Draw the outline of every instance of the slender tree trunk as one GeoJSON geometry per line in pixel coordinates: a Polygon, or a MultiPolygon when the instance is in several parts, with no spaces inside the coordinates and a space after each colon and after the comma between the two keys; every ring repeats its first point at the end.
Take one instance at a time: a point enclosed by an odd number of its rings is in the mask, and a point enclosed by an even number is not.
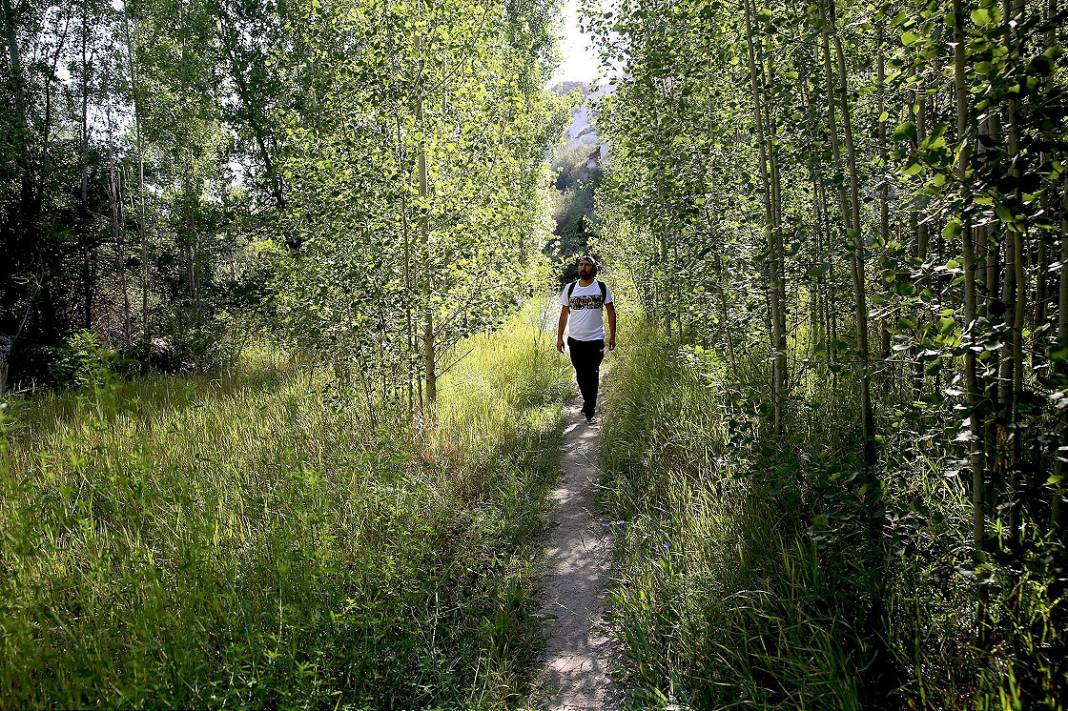
{"type": "MultiPolygon", "coordinates": [[[[1057,332],[1060,348],[1068,347],[1068,171],[1062,174],[1061,199],[1061,221],[1060,266],[1058,288],[1058,311],[1057,332]]],[[[1064,481],[1065,471],[1064,454],[1059,451],[1055,453],[1054,467],[1055,483],[1052,494],[1051,513],[1053,525],[1063,532],[1068,527],[1068,522],[1063,501],[1068,492],[1064,481]]],[[[1068,444],[1068,430],[1062,421],[1059,427],[1058,442],[1061,448],[1068,444]]],[[[1061,365],[1061,377],[1068,376],[1068,370],[1061,365]]]]}
{"type": "MultiPolygon", "coordinates": [[[[986,507],[993,511],[997,504],[996,498],[1001,486],[1002,467],[997,434],[1001,431],[1001,389],[1000,374],[1004,366],[1002,349],[989,351],[989,356],[984,366],[985,376],[982,383],[983,432],[982,445],[985,455],[985,465],[990,478],[986,486],[986,507]]],[[[980,227],[980,235],[984,244],[980,256],[983,261],[985,277],[982,281],[983,293],[982,315],[986,318],[989,328],[1002,320],[1003,316],[1000,306],[1004,303],[1001,291],[1003,287],[1002,278],[1001,242],[990,224],[980,227]]],[[[996,111],[989,111],[979,127],[980,134],[990,139],[999,134],[1000,128],[996,111]]],[[[977,153],[989,160],[987,148],[977,153]]]]}
{"type": "MultiPolygon", "coordinates": [[[[1057,324],[1057,338],[1061,349],[1068,345],[1068,172],[1062,172],[1061,196],[1060,245],[1060,265],[1058,281],[1057,324]]],[[[1064,456],[1059,450],[1054,452],[1054,483],[1051,494],[1051,526],[1063,536],[1068,527],[1068,512],[1063,502],[1068,493],[1068,488],[1064,480],[1065,475],[1064,456]]],[[[1068,445],[1068,431],[1062,421],[1058,427],[1058,436],[1055,440],[1060,447],[1068,445]]],[[[1048,18],[1055,18],[1058,14],[1058,0],[1048,0],[1048,18]]],[[[1052,47],[1058,42],[1057,30],[1051,29],[1046,43],[1052,47]]],[[[1061,366],[1061,377],[1068,375],[1068,370],[1061,366]]]]}
{"type": "Polygon", "coordinates": [[[763,185],[769,262],[768,272],[769,320],[772,354],[772,394],[775,432],[780,438],[783,433],[783,406],[786,377],[785,368],[785,352],[781,345],[785,339],[779,330],[783,320],[780,316],[781,304],[779,298],[780,292],[775,264],[777,260],[778,229],[772,193],[768,153],[775,149],[768,142],[762,105],[762,93],[757,71],[757,61],[752,28],[752,11],[749,0],[744,0],[748,59],[755,125],[758,133],[760,174],[763,185]]]}
{"type": "MultiPolygon", "coordinates": [[[[1014,363],[1012,384],[1013,402],[1010,421],[1013,426],[1012,466],[1018,466],[1021,448],[1020,433],[1018,429],[1018,401],[1023,389],[1023,332],[1025,324],[1025,309],[1028,286],[1024,266],[1024,227],[1010,228],[1015,288],[1012,297],[1013,312],[1012,323],[1012,358],[1014,363]]],[[[1016,182],[1014,205],[1019,205],[1022,200],[1019,187],[1020,172],[1017,160],[1020,156],[1019,103],[1017,99],[1008,99],[1008,150],[1011,161],[1010,174],[1016,182]]],[[[1018,23],[1023,21],[1024,0],[1006,0],[1006,20],[1011,16],[1018,23]]],[[[1021,53],[1019,29],[1012,29],[1009,35],[1010,53],[1018,63],[1021,53]]]]}
{"type": "MultiPolygon", "coordinates": [[[[811,282],[812,298],[812,347],[822,343],[829,371],[833,364],[833,350],[831,342],[828,309],[828,271],[833,275],[832,266],[833,255],[829,253],[828,245],[830,241],[827,232],[827,218],[822,185],[824,178],[819,168],[819,159],[809,158],[807,168],[812,187],[813,236],[816,273],[811,282]]],[[[819,91],[819,82],[818,75],[814,78],[815,90],[808,91],[809,74],[802,64],[799,85],[802,100],[809,120],[815,125],[818,120],[818,111],[815,99],[819,91]]]]}
{"type": "MultiPolygon", "coordinates": [[[[966,59],[967,47],[964,26],[966,19],[961,0],[953,0],[954,28],[954,83],[958,140],[960,144],[958,151],[957,174],[962,186],[964,206],[961,211],[963,255],[965,278],[964,304],[966,333],[973,334],[977,318],[976,285],[976,262],[973,244],[973,235],[967,208],[971,198],[967,174],[970,166],[970,143],[968,137],[971,113],[966,75],[966,59]]],[[[984,460],[981,446],[980,395],[976,374],[976,353],[968,347],[965,358],[965,377],[968,394],[970,439],[969,444],[972,475],[973,541],[977,552],[982,551],[984,536],[984,460]]]]}
{"type": "MultiPolygon", "coordinates": [[[[402,269],[405,288],[404,306],[405,312],[405,337],[406,341],[405,366],[408,414],[411,415],[415,409],[415,398],[414,383],[419,379],[415,364],[416,338],[412,305],[413,283],[411,272],[412,253],[407,184],[407,177],[404,187],[400,192],[401,231],[403,254],[403,265],[402,269]]],[[[388,2],[383,2],[382,22],[387,31],[387,40],[391,58],[390,67],[391,89],[396,144],[395,153],[398,166],[409,176],[408,157],[404,142],[400,109],[400,98],[397,91],[398,79],[397,53],[394,49],[393,40],[393,24],[389,14],[388,2]]],[[[419,401],[421,408],[422,398],[420,385],[419,401]]]]}
{"type": "Polygon", "coordinates": [[[845,137],[845,147],[849,187],[842,185],[838,190],[840,207],[847,236],[853,240],[852,272],[854,285],[854,316],[856,323],[856,342],[860,364],[862,424],[864,439],[863,455],[866,468],[871,468],[876,460],[874,419],[870,391],[870,376],[868,338],[868,322],[866,300],[864,267],[865,251],[860,219],[859,192],[855,151],[850,117],[843,48],[835,26],[835,21],[831,0],[827,5],[821,4],[823,45],[828,101],[828,125],[834,162],[838,169],[842,168],[842,154],[835,113],[835,96],[840,97],[845,137]],[[834,38],[838,70],[841,80],[839,84],[832,66],[829,43],[834,38]]]}
{"type": "MultiPolygon", "coordinates": [[[[777,338],[773,356],[779,360],[779,384],[783,406],[789,382],[789,365],[787,361],[787,303],[785,274],[782,205],[782,185],[777,146],[777,126],[772,102],[762,101],[764,119],[767,126],[765,134],[768,138],[768,160],[771,182],[771,202],[773,213],[773,244],[770,256],[773,275],[773,318],[777,318],[777,338]]],[[[767,77],[765,73],[763,60],[757,63],[759,82],[763,96],[769,96],[771,83],[774,77],[774,67],[775,53],[770,53],[767,77]]],[[[756,39],[757,57],[764,57],[759,35],[756,39]]],[[[755,0],[750,6],[755,15],[755,0]]]]}
{"type": "MultiPolygon", "coordinates": [[[[846,221],[847,233],[853,239],[853,272],[855,299],[856,339],[861,371],[861,400],[864,440],[864,461],[869,468],[876,463],[874,414],[870,388],[871,375],[868,339],[868,318],[866,301],[865,248],[861,220],[858,170],[849,103],[846,66],[842,42],[837,29],[833,0],[827,2],[828,10],[824,28],[831,33],[834,43],[840,81],[838,86],[841,105],[849,183],[849,216],[846,221]]],[[[834,94],[827,99],[832,103],[834,94]]]]}
{"type": "MultiPolygon", "coordinates": [[[[1037,263],[1035,269],[1035,293],[1034,300],[1035,306],[1032,313],[1031,332],[1033,336],[1030,356],[1032,373],[1044,365],[1046,361],[1044,354],[1045,349],[1048,344],[1048,335],[1042,331],[1043,326],[1047,326],[1047,312],[1049,301],[1048,279],[1049,263],[1049,243],[1053,231],[1043,231],[1037,242],[1037,263]]],[[[1048,193],[1044,198],[1044,209],[1047,214],[1051,212],[1048,193]]]]}
{"type": "Polygon", "coordinates": [[[146,198],[144,180],[144,149],[141,125],[140,96],[136,59],[136,50],[130,28],[129,5],[124,5],[124,23],[130,68],[131,94],[134,114],[135,142],[138,163],[139,209],[139,230],[141,234],[142,248],[141,258],[142,262],[142,332],[141,337],[142,357],[148,358],[150,333],[149,324],[149,299],[150,281],[149,258],[149,242],[147,224],[146,198]]]}
{"type": "MultiPolygon", "coordinates": [[[[427,402],[432,405],[436,400],[437,392],[436,351],[433,306],[432,302],[433,288],[433,269],[430,238],[430,219],[426,151],[423,99],[423,68],[421,63],[417,84],[415,120],[421,134],[417,159],[418,165],[419,195],[422,213],[420,221],[423,254],[422,267],[422,307],[423,311],[422,330],[422,353],[427,402]]],[[[415,50],[416,56],[422,57],[422,37],[417,35],[415,39],[415,50]]]]}
{"type": "MultiPolygon", "coordinates": [[[[1002,357],[1002,379],[999,397],[1005,445],[1002,449],[1001,468],[1006,478],[1008,501],[1007,526],[1009,546],[1018,549],[1022,524],[1023,495],[1020,477],[1021,444],[1018,423],[1018,403],[1023,381],[1023,330],[1027,284],[1023,252],[1024,236],[1021,225],[1005,225],[1002,232],[1006,255],[1005,262],[1006,270],[1003,297],[1011,338],[1009,352],[1002,357]]],[[[1010,162],[1009,175],[1016,185],[1007,206],[1012,213],[1020,201],[1018,161],[1022,158],[1019,148],[1018,101],[1010,98],[1005,107],[1006,148],[1010,162]]],[[[1014,65],[1019,63],[1019,47],[1014,22],[1021,20],[1023,5],[1012,0],[1003,0],[1003,23],[1010,60],[1014,65]]]]}
{"type": "MultiPolygon", "coordinates": [[[[879,185],[878,189],[879,199],[879,230],[881,245],[884,250],[890,241],[888,167],[889,163],[889,156],[886,127],[888,118],[884,120],[883,115],[885,111],[885,26],[886,18],[881,14],[876,23],[877,39],[877,102],[878,120],[877,131],[880,168],[878,175],[879,185]]],[[[890,357],[890,331],[884,318],[880,326],[881,338],[880,358],[887,363],[890,357]]]]}
{"type": "Polygon", "coordinates": [[[81,57],[81,83],[80,170],[79,218],[80,238],[82,249],[83,319],[83,326],[87,329],[92,328],[93,316],[93,245],[90,233],[88,198],[89,179],[90,171],[88,163],[88,109],[90,62],[88,49],[89,33],[88,3],[83,0],[82,8],[81,57]]]}
{"type": "Polygon", "coordinates": [[[124,346],[128,349],[132,343],[130,303],[126,266],[125,220],[123,215],[124,195],[122,173],[114,161],[113,155],[110,160],[109,173],[109,198],[111,210],[111,219],[112,237],[116,244],[118,252],[118,270],[123,311],[123,324],[124,346]]]}

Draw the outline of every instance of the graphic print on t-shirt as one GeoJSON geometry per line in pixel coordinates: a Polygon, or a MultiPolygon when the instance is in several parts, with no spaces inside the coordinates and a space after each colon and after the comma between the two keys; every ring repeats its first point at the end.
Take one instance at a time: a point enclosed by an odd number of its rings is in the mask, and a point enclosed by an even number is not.
{"type": "Polygon", "coordinates": [[[578,283],[563,287],[558,298],[559,306],[569,307],[569,316],[567,322],[567,332],[571,338],[582,341],[603,340],[605,336],[603,318],[605,307],[613,302],[613,294],[608,286],[604,285],[605,292],[602,297],[600,284],[594,281],[585,287],[578,283]]]}
{"type": "Polygon", "coordinates": [[[599,293],[595,295],[590,295],[572,296],[569,302],[569,306],[572,311],[592,309],[603,309],[603,298],[599,293]]]}

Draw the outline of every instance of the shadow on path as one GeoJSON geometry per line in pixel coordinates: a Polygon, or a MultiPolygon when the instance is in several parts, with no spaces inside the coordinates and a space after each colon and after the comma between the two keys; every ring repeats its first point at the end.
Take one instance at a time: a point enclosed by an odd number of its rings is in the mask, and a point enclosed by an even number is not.
{"type": "Polygon", "coordinates": [[[547,618],[548,639],[545,662],[538,678],[539,685],[550,700],[550,708],[559,711],[617,709],[619,705],[618,691],[606,673],[617,654],[613,640],[603,620],[603,603],[611,566],[611,538],[607,527],[597,515],[594,488],[598,473],[597,465],[598,427],[586,423],[576,404],[568,407],[568,418],[558,486],[551,496],[555,505],[554,524],[546,542],[550,578],[542,612],[547,618]]]}

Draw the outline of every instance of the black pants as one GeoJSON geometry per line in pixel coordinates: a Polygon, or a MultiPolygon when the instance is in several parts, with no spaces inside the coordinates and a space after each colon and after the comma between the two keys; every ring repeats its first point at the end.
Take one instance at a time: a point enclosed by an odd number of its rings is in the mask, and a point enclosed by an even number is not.
{"type": "Polygon", "coordinates": [[[592,417],[595,412],[598,391],[599,377],[599,368],[604,356],[604,340],[583,341],[568,337],[568,343],[571,360],[576,372],[576,378],[584,402],[582,412],[588,417],[592,417]]]}

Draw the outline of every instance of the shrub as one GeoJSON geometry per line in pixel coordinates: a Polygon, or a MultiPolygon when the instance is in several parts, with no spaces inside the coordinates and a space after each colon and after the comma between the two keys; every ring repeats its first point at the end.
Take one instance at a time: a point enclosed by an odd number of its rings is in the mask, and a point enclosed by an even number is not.
{"type": "Polygon", "coordinates": [[[115,377],[131,374],[134,366],[130,361],[120,358],[116,352],[105,346],[92,331],[82,330],[73,334],[64,345],[46,350],[46,354],[51,360],[48,373],[50,382],[57,387],[69,387],[78,389],[99,387],[115,377]]]}

